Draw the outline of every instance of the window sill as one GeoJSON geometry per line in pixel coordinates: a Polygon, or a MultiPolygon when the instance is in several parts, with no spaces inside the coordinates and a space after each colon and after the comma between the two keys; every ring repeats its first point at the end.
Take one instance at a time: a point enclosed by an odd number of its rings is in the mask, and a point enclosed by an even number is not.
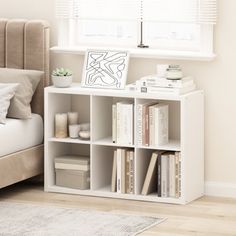
{"type": "MultiPolygon", "coordinates": [[[[173,51],[161,50],[153,49],[147,48],[149,49],[133,48],[113,48],[109,47],[109,50],[127,50],[130,52],[130,56],[134,58],[143,58],[164,59],[183,60],[204,61],[211,61],[215,59],[216,55],[212,53],[213,54],[205,54],[196,52],[178,51],[173,51]]],[[[87,49],[99,49],[103,50],[106,49],[107,51],[107,47],[88,47],[84,46],[76,47],[65,47],[55,46],[50,49],[51,51],[55,53],[68,54],[73,54],[84,55],[87,49]]]]}

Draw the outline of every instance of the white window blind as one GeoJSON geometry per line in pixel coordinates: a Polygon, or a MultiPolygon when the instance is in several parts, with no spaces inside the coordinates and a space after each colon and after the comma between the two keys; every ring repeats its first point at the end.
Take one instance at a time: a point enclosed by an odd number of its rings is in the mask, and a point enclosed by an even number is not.
{"type": "Polygon", "coordinates": [[[216,22],[217,11],[216,4],[216,0],[142,0],[143,10],[143,21],[151,21],[167,23],[167,22],[174,23],[189,23],[202,24],[200,23],[209,24],[215,24],[216,22]]]}
{"type": "Polygon", "coordinates": [[[69,18],[74,19],[76,18],[86,20],[135,20],[139,18],[139,0],[57,0],[56,7],[56,14],[57,18],[69,18]]]}
{"type": "Polygon", "coordinates": [[[215,24],[217,16],[217,0],[56,0],[56,16],[59,18],[82,19],[105,20],[139,20],[143,17],[143,21],[170,22],[194,23],[215,24]]]}
{"type": "Polygon", "coordinates": [[[212,37],[212,39],[208,41],[209,49],[208,51],[212,49],[212,45],[213,36],[212,29],[217,20],[217,0],[56,0],[56,16],[59,20],[60,24],[60,28],[59,37],[70,37],[66,40],[60,40],[66,44],[92,44],[117,45],[129,45],[137,46],[140,41],[140,22],[143,22],[144,32],[144,41],[153,47],[162,47],[165,49],[201,50],[207,47],[201,45],[206,38],[212,37]]]}

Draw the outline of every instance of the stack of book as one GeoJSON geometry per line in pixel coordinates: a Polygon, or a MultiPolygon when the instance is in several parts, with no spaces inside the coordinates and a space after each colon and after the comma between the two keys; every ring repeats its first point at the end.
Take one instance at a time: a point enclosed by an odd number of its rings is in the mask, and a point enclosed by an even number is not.
{"type": "Polygon", "coordinates": [[[168,143],[168,125],[169,121],[168,114],[168,106],[167,104],[157,103],[153,103],[147,102],[149,103],[142,104],[138,104],[137,107],[137,139],[138,145],[143,146],[141,145],[148,146],[155,146],[162,145],[168,143]]]}
{"type": "Polygon", "coordinates": [[[113,143],[123,144],[128,145],[132,145],[133,143],[133,109],[134,105],[132,103],[126,102],[119,102],[117,103],[112,105],[112,139],[113,143]]]}
{"type": "Polygon", "coordinates": [[[159,77],[156,75],[151,75],[141,78],[140,80],[136,81],[136,87],[137,91],[145,93],[166,93],[174,95],[179,95],[187,93],[192,91],[196,89],[196,85],[192,77],[185,77],[181,79],[176,80],[166,79],[168,78],[159,77]]]}
{"type": "Polygon", "coordinates": [[[157,191],[158,197],[166,197],[179,198],[181,195],[181,157],[180,152],[174,152],[156,151],[158,152],[153,152],[148,168],[144,182],[141,194],[146,195],[151,193],[157,191]]]}
{"type": "Polygon", "coordinates": [[[134,162],[134,151],[129,149],[124,149],[118,148],[118,149],[114,151],[113,162],[112,172],[111,189],[112,192],[123,193],[134,194],[135,189],[134,180],[135,167],[134,162]]]}

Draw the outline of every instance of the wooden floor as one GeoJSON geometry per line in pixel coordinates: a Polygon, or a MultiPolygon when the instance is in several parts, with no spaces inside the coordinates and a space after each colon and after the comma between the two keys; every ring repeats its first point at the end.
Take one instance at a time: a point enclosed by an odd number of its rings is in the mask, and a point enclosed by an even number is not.
{"type": "Polygon", "coordinates": [[[236,236],[236,199],[232,199],[208,197],[204,197],[185,206],[151,203],[123,200],[89,197],[73,195],[47,193],[43,192],[43,187],[39,185],[28,184],[19,184],[0,190],[0,201],[19,202],[49,205],[57,205],[76,208],[92,209],[117,213],[124,213],[135,214],[167,218],[166,221],[141,234],[141,236],[186,236],[184,235],[193,236],[219,236],[232,235],[236,236]]]}

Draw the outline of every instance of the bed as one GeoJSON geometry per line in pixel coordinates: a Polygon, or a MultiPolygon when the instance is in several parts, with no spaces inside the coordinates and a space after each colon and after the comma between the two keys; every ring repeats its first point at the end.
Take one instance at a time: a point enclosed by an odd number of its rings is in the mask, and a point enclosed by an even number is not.
{"type": "Polygon", "coordinates": [[[32,119],[26,120],[7,119],[6,126],[0,128],[0,188],[10,185],[41,174],[43,173],[43,159],[44,155],[43,150],[43,95],[44,87],[49,85],[49,27],[47,23],[43,21],[29,20],[12,20],[0,19],[0,68],[11,68],[43,71],[44,75],[38,86],[31,102],[32,113],[32,119]],[[24,129],[26,136],[22,134],[24,129]]]}

